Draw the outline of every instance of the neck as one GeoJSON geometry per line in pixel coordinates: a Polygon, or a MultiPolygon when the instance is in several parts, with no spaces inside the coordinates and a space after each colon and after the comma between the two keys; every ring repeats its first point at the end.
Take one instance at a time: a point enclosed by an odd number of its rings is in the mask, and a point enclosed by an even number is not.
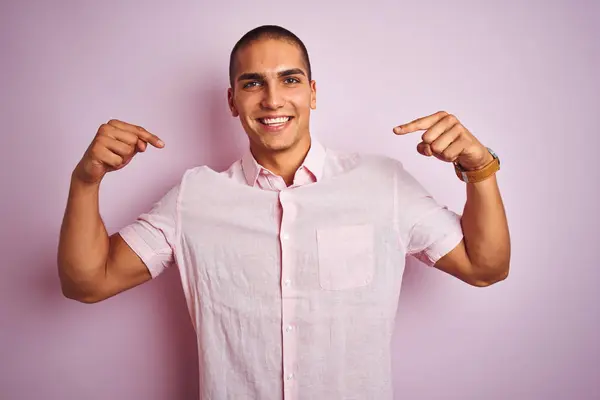
{"type": "Polygon", "coordinates": [[[258,163],[265,168],[282,177],[288,186],[292,184],[297,170],[302,164],[311,146],[311,140],[310,135],[307,135],[291,147],[282,151],[270,151],[260,150],[251,147],[252,154],[258,163]]]}

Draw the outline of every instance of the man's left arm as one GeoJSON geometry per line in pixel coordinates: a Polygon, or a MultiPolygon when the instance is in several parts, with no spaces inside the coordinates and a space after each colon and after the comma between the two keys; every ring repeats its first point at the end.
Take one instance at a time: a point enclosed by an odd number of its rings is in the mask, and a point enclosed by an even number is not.
{"type": "Polygon", "coordinates": [[[463,241],[454,249],[437,261],[435,267],[459,278],[475,286],[487,286],[502,280],[508,276],[510,256],[510,240],[506,217],[502,201],[495,176],[484,181],[467,184],[467,199],[461,221],[464,237],[463,241]]]}
{"type": "MultiPolygon", "coordinates": [[[[487,179],[472,183],[466,183],[467,198],[461,220],[464,238],[456,247],[437,261],[435,267],[475,286],[488,286],[504,279],[508,276],[510,257],[510,236],[504,207],[495,175],[491,175],[487,179]]],[[[433,156],[445,162],[457,162],[465,171],[474,171],[482,169],[495,159],[492,155],[458,120],[455,116],[444,112],[439,112],[394,128],[395,134],[405,134],[425,129],[421,142],[417,145],[417,151],[424,156],[433,156]]]]}

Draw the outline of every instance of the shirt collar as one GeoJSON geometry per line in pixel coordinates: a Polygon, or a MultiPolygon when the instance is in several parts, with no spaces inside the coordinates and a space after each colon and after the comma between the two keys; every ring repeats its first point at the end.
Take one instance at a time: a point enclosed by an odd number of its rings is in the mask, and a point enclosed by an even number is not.
{"type": "MultiPolygon", "coordinates": [[[[313,138],[311,138],[311,146],[302,164],[299,169],[303,167],[313,174],[317,182],[322,178],[326,155],[326,150],[322,144],[313,138]]],[[[255,186],[260,173],[263,170],[267,170],[257,162],[249,149],[248,149],[241,159],[242,168],[247,182],[249,186],[255,186]]]]}

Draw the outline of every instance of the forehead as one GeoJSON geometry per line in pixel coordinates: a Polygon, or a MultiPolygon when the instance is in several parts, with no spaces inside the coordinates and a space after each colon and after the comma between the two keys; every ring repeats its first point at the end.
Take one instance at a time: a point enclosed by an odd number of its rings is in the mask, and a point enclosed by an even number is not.
{"type": "Polygon", "coordinates": [[[261,39],[251,43],[238,51],[236,63],[236,75],[249,72],[266,74],[288,69],[299,68],[306,72],[306,67],[303,61],[302,52],[298,46],[285,40],[269,39],[261,39]]]}

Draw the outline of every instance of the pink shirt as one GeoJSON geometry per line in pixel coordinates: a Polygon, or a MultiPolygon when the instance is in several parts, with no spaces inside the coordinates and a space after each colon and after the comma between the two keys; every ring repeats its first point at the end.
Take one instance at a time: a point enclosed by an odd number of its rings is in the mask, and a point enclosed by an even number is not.
{"type": "Polygon", "coordinates": [[[201,399],[392,399],[392,388],[390,347],[406,255],[413,255],[430,266],[459,243],[463,236],[459,215],[438,204],[398,161],[384,156],[348,154],[326,149],[315,140],[291,187],[279,177],[259,166],[249,152],[226,171],[216,172],[203,165],[187,170],[179,183],[149,210],[119,233],[146,264],[153,278],[172,265],[178,266],[188,308],[197,335],[201,399]]]}

